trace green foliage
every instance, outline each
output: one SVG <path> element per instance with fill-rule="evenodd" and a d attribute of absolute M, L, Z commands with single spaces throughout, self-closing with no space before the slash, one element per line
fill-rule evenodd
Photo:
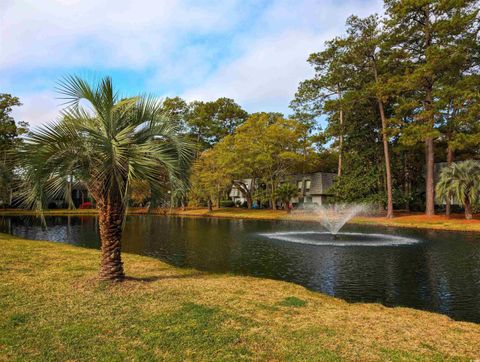
<path fill-rule="evenodd" d="M 237 127 L 247 119 L 248 113 L 241 108 L 233 99 L 227 98 L 220 98 L 212 102 L 207 102 L 195 101 L 190 104 L 190 112 L 187 121 L 187 125 L 192 138 L 197 142 L 199 147 L 203 149 L 210 147 L 217 143 L 224 137 L 233 133 Z"/>
<path fill-rule="evenodd" d="M 27 132 L 28 124 L 24 122 L 20 122 L 16 123 L 11 114 L 13 107 L 17 106 L 21 106 L 19 99 L 9 94 L 0 94 L 0 206 L 7 206 L 11 203 L 11 199 L 13 195 L 13 186 L 16 176 L 14 171 L 18 164 L 17 152 L 18 148 L 22 142 L 20 136 Z"/>
<path fill-rule="evenodd" d="M 97 203 L 107 200 L 111 203 L 124 204 L 128 203 L 129 192 L 132 182 L 140 181 L 148 183 L 151 190 L 161 189 L 165 184 L 165 174 L 171 179 L 177 179 L 181 177 L 182 164 L 191 156 L 191 147 L 179 134 L 178 125 L 171 121 L 161 114 L 161 104 L 152 97 L 133 97 L 120 100 L 109 77 L 104 78 L 97 84 L 90 84 L 77 76 L 68 76 L 58 87 L 68 107 L 62 112 L 63 119 L 40 128 L 29 134 L 22 149 L 23 163 L 23 199 L 26 206 L 42 209 L 50 199 L 65 195 L 68 179 L 73 176 L 74 180 L 85 183 Z M 83 101 L 89 104 L 90 110 L 86 109 L 79 103 Z"/>
<path fill-rule="evenodd" d="M 220 202 L 220 206 L 223 207 L 234 207 L 235 205 L 234 201 L 230 200 L 221 200 Z"/>
<path fill-rule="evenodd" d="M 215 201 L 219 204 L 221 198 L 229 189 L 232 183 L 232 181 L 225 172 L 224 168 L 224 164 L 222 159 L 223 153 L 221 146 L 204 151 L 194 162 L 190 178 L 190 184 L 189 197 L 192 204 L 197 205 L 203 202 L 211 202 Z"/>
<path fill-rule="evenodd" d="M 163 101 L 161 105 L 160 113 L 170 120 L 170 121 L 175 123 L 181 133 L 187 133 L 187 124 L 190 114 L 190 108 L 186 101 L 179 97 L 168 98 L 167 96 Z"/>
<path fill-rule="evenodd" d="M 480 162 L 471 160 L 455 163 L 442 169 L 439 180 L 436 187 L 437 197 L 440 201 L 443 201 L 453 197 L 461 203 L 465 208 L 466 217 L 471 219 L 472 206 L 477 204 L 480 200 Z"/>
<path fill-rule="evenodd" d="M 381 173 L 379 169 L 368 165 L 369 166 L 363 167 L 347 168 L 348 171 L 341 177 L 337 178 L 332 186 L 327 192 L 334 195 L 336 201 L 349 202 L 354 202 L 377 203 L 384 204 L 386 201 L 386 195 L 379 187 L 379 181 Z"/>
<path fill-rule="evenodd" d="M 299 117 L 306 120 L 316 120 L 322 117 L 327 121 L 326 127 L 315 137 L 317 141 L 331 147 L 343 160 L 342 175 L 336 182 L 338 194 L 348 199 L 361 199 L 369 195 L 374 199 L 383 199 L 389 171 L 393 174 L 393 195 L 409 204 L 413 195 L 422 194 L 417 191 L 419 184 L 427 183 L 427 198 L 432 201 L 433 173 L 427 173 L 426 180 L 411 175 L 424 172 L 425 157 L 419 157 L 420 152 L 427 152 L 426 169 L 431 172 L 437 151 L 448 147 L 450 154 L 456 150 L 468 155 L 477 155 L 480 130 L 478 121 L 479 107 L 479 44 L 478 39 L 479 23 L 478 14 L 480 9 L 478 0 L 449 1 L 445 0 L 407 1 L 385 0 L 386 17 L 382 19 L 375 15 L 363 19 L 353 16 L 348 19 L 346 36 L 338 37 L 326 42 L 324 50 L 310 55 L 309 60 L 315 71 L 315 77 L 301 82 L 291 106 Z M 387 151 L 393 166 L 389 169 L 386 164 Z M 425 142 L 426 149 L 417 146 Z M 367 164 L 370 172 L 365 172 Z M 385 137 L 382 151 L 382 140 Z"/>
<path fill-rule="evenodd" d="M 289 203 L 291 199 L 298 196 L 299 195 L 299 191 L 296 185 L 294 185 L 288 182 L 285 182 L 280 185 L 276 190 L 276 194 L 277 198 L 281 200 L 285 207 L 288 207 Z"/>
<path fill-rule="evenodd" d="M 130 187 L 130 199 L 131 203 L 135 206 L 143 206 L 146 202 L 150 200 L 151 196 L 151 189 L 149 183 L 143 180 L 132 180 Z"/>
<path fill-rule="evenodd" d="M 251 116 L 231 135 L 225 137 L 210 150 L 205 151 L 193 168 L 192 177 L 193 195 L 201 195 L 215 200 L 214 195 L 220 195 L 222 190 L 228 185 L 234 184 L 251 203 L 254 198 L 262 201 L 269 201 L 273 204 L 276 198 L 275 188 L 284 177 L 298 169 L 303 162 L 308 159 L 313 152 L 308 141 L 304 140 L 305 130 L 304 124 L 292 119 L 286 119 L 277 114 L 257 113 Z M 254 188 L 249 189 L 243 180 L 254 178 Z M 257 188 L 258 184 L 265 187 Z"/>

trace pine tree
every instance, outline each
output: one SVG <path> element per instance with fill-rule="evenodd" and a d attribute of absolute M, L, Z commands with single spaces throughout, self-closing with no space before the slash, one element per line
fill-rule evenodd
<path fill-rule="evenodd" d="M 350 62 L 354 64 L 356 69 L 357 74 L 366 72 L 370 74 L 358 95 L 360 97 L 370 97 L 375 99 L 377 104 L 382 128 L 382 141 L 384 157 L 386 191 L 387 197 L 387 218 L 393 217 L 393 193 L 392 176 L 389 143 L 389 121 L 386 116 L 385 105 L 392 93 L 385 79 L 395 71 L 392 69 L 386 69 L 385 56 L 381 54 L 383 38 L 380 29 L 380 24 L 378 16 L 373 15 L 363 19 L 353 16 L 347 20 L 348 32 L 347 44 L 349 49 L 348 53 Z M 389 70 L 388 74 L 385 70 Z"/>
<path fill-rule="evenodd" d="M 434 215 L 434 156 L 434 140 L 440 136 L 437 122 L 441 104 L 436 96 L 436 91 L 441 85 L 442 78 L 455 67 L 458 67 L 458 55 L 472 52 L 471 43 L 478 33 L 478 22 L 477 17 L 480 3 L 476 0 L 386 0 L 385 4 L 387 15 L 386 27 L 389 34 L 389 46 L 392 50 L 396 59 L 405 65 L 407 70 L 404 74 L 396 79 L 396 88 L 402 90 L 405 98 L 397 107 L 398 117 L 402 118 L 407 115 L 412 121 L 406 126 L 403 136 L 405 143 L 412 144 L 422 140 L 425 144 L 426 186 L 426 215 Z"/>

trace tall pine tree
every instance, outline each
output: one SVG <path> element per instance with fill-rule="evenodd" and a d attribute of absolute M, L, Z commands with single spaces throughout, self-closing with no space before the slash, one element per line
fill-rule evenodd
<path fill-rule="evenodd" d="M 458 66 L 457 55 L 471 52 L 471 39 L 475 39 L 478 32 L 478 20 L 479 2 L 475 0 L 385 0 L 387 16 L 386 27 L 389 33 L 389 46 L 393 51 L 397 59 L 406 65 L 407 71 L 396 79 L 397 88 L 402 90 L 405 98 L 402 103 L 397 109 L 399 117 L 404 118 L 407 114 L 411 120 L 404 130 L 403 138 L 406 143 L 412 144 L 419 141 L 423 141 L 425 145 L 426 193 L 426 203 L 425 214 L 434 215 L 434 164 L 435 160 L 434 147 L 434 140 L 440 136 L 437 120 L 442 105 L 437 96 L 437 91 L 442 84 L 442 80 L 453 68 Z"/>

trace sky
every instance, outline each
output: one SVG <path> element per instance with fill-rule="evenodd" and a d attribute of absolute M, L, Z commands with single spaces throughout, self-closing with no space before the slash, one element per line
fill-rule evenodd
<path fill-rule="evenodd" d="M 127 96 L 146 93 L 161 97 L 181 96 L 189 101 L 196 100 L 210 101 L 222 97 L 232 98 L 249 112 L 268 111 L 290 113 L 288 106 L 300 82 L 312 76 L 314 72 L 307 62 L 308 54 L 322 50 L 325 41 L 344 33 L 345 20 L 352 14 L 363 16 L 382 12 L 382 0 L 218 0 L 114 0 L 0 0 L 0 93 L 9 93 L 19 97 L 24 106 L 14 110 L 16 121 L 27 121 L 34 127 L 56 119 L 62 104 L 55 90 L 57 82 L 66 75 L 75 74 L 93 81 L 109 74 L 122 95 Z"/>

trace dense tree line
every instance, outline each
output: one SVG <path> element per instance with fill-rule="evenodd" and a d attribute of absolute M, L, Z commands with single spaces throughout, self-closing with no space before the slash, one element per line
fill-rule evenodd
<path fill-rule="evenodd" d="M 315 70 L 315 77 L 302 82 L 291 105 L 298 117 L 314 120 L 324 116 L 327 125 L 322 132 L 324 137 L 338 153 L 338 178 L 334 188 L 336 194 L 350 201 L 372 199 L 386 203 L 388 216 L 392 216 L 394 203 L 408 207 L 412 201 L 424 203 L 426 215 L 434 214 L 434 163 L 439 161 L 453 162 L 456 154 L 458 158 L 478 157 L 480 81 L 479 66 L 479 1 L 421 0 L 385 0 L 385 17 L 373 15 L 363 19 L 353 16 L 348 19 L 346 34 L 327 42 L 324 50 L 310 55 L 308 60 Z M 447 212 L 451 209 L 447 199 Z M 421 162 L 421 151 L 425 158 Z M 419 190 L 424 185 L 424 192 Z"/>
<path fill-rule="evenodd" d="M 281 183 L 292 173 L 313 171 L 318 165 L 319 156 L 314 150 L 308 134 L 308 126 L 294 119 L 286 119 L 282 115 L 273 113 L 254 113 L 232 134 L 225 137 L 211 149 L 203 153 L 194 163 L 191 181 L 191 189 L 190 196 L 192 200 L 206 200 L 209 206 L 214 202 L 218 206 L 220 201 L 233 185 L 240 192 L 247 203 L 247 207 L 251 208 L 254 201 L 266 204 L 275 209 L 277 205 L 276 201 L 280 198 L 278 188 Z"/>
<path fill-rule="evenodd" d="M 344 34 L 326 42 L 323 50 L 309 55 L 308 61 L 314 69 L 314 77 L 301 82 L 290 106 L 294 113 L 287 117 L 279 113 L 248 113 L 232 99 L 222 98 L 210 102 L 200 101 L 187 102 L 179 97 L 167 98 L 159 105 L 158 114 L 168 119 L 178 134 L 194 145 L 193 157 L 176 166 L 180 172 L 173 174 L 159 173 L 163 186 L 152 191 L 146 183 L 136 179 L 129 187 L 131 204 L 136 205 L 168 205 L 205 204 L 219 207 L 233 185 L 241 192 L 249 208 L 256 201 L 274 208 L 296 192 L 283 184 L 290 174 L 320 171 L 337 173 L 337 178 L 330 192 L 339 200 L 350 202 L 366 201 L 383 204 L 391 218 L 394 207 L 424 211 L 433 215 L 435 202 L 434 166 L 436 162 L 449 162 L 479 158 L 480 128 L 480 77 L 479 0 L 385 0 L 385 15 L 362 18 L 353 15 L 347 20 Z M 16 123 L 11 116 L 12 107 L 20 106 L 20 99 L 7 94 L 0 94 L 0 198 L 3 206 L 11 203 L 16 178 L 21 176 L 16 163 L 15 151 L 21 143 L 21 135 L 26 132 L 26 124 Z M 444 197 L 447 215 L 451 209 L 451 197 Z M 245 179 L 254 179 L 252 187 L 246 186 Z"/>
<path fill-rule="evenodd" d="M 18 165 L 17 151 L 21 141 L 21 136 L 27 132 L 28 124 L 24 122 L 15 122 L 11 114 L 13 107 L 21 106 L 19 98 L 3 92 L 0 96 L 0 207 L 5 207 L 10 205 L 13 199 L 14 187 L 19 176 L 14 172 Z"/>

